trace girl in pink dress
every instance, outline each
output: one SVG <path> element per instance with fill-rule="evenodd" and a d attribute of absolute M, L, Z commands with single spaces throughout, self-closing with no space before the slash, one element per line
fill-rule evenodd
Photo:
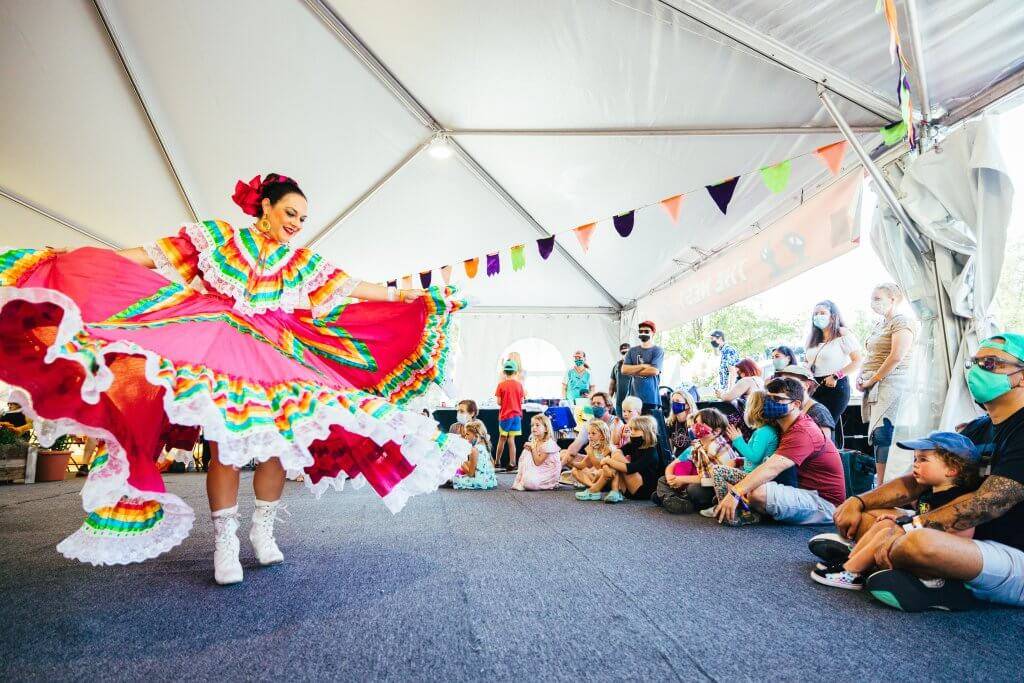
<path fill-rule="evenodd" d="M 393 513 L 401 509 L 410 496 L 431 491 L 450 478 L 469 451 L 465 440 L 439 433 L 435 422 L 401 405 L 443 379 L 451 314 L 465 305 L 449 289 L 403 290 L 356 280 L 308 249 L 289 247 L 306 218 L 307 200 L 295 180 L 272 174 L 237 185 L 233 199 L 256 222 L 239 230 L 220 220 L 185 225 L 174 235 L 145 246 L 117 252 L 94 248 L 67 250 L 0 249 L 0 380 L 13 386 L 15 398 L 39 424 L 38 435 L 46 443 L 62 433 L 83 434 L 103 441 L 81 494 L 87 515 L 84 526 L 57 546 L 65 556 L 94 564 L 121 564 L 153 558 L 180 543 L 190 531 L 195 513 L 178 497 L 166 491 L 155 463 L 164 444 L 185 427 L 202 428 L 206 439 L 215 443 L 206 486 L 216 532 L 214 566 L 217 583 L 240 582 L 237 498 L 240 466 L 258 461 L 253 483 L 257 501 L 249 536 L 261 565 L 283 561 L 272 530 L 286 475 L 304 472 L 306 485 L 316 496 L 351 479 L 370 486 Z M 205 294 L 189 287 L 198 278 Z"/>
<path fill-rule="evenodd" d="M 560 450 L 553 436 L 553 429 L 549 416 L 539 413 L 531 419 L 531 437 L 524 446 L 524 450 L 519 462 L 518 474 L 512 488 L 520 491 L 527 490 L 547 490 L 559 488 L 559 476 L 561 471 Z"/>

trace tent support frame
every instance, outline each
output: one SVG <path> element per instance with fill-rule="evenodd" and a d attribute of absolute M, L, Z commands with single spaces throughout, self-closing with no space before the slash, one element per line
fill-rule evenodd
<path fill-rule="evenodd" d="M 368 69 L 417 119 L 431 130 L 432 134 L 446 130 L 437 120 L 394 75 L 386 66 L 323 0 L 302 0 L 310 9 Z M 450 144 L 463 163 L 511 209 L 543 236 L 551 235 L 476 159 L 453 139 Z M 600 282 L 561 245 L 556 242 L 556 251 L 617 309 L 621 309 L 622 305 Z M 351 211 L 332 222 L 329 230 L 324 231 L 314 239 L 319 241 L 339 225 Z M 377 192 L 390 177 L 386 177 L 372 192 Z"/>
<path fill-rule="evenodd" d="M 186 190 L 177 166 L 166 144 L 156 120 L 133 70 L 130 59 L 110 20 L 102 5 L 100 0 L 93 0 L 93 5 L 110 43 L 129 82 L 146 119 L 164 160 L 174 180 L 178 191 L 196 222 L 200 221 L 200 215 L 194 203 Z"/>
<path fill-rule="evenodd" d="M 671 137 L 675 136 L 690 137 L 764 136 L 793 135 L 823 135 L 841 133 L 838 127 L 768 127 L 724 128 L 668 127 L 656 128 L 592 128 L 570 129 L 456 129 L 444 131 L 449 135 L 462 137 L 478 136 L 577 137 Z M 852 129 L 857 133 L 878 133 L 878 127 L 857 126 Z"/>
<path fill-rule="evenodd" d="M 659 4 L 692 20 L 752 50 L 769 61 L 803 76 L 890 123 L 900 120 L 899 109 L 895 101 L 886 98 L 866 86 L 812 58 L 768 36 L 718 9 L 705 0 L 656 0 Z"/>
<path fill-rule="evenodd" d="M 101 237 L 85 228 L 77 225 L 45 208 L 18 195 L 0 185 L 0 196 L 5 198 L 33 212 L 70 230 L 113 249 L 120 249 L 121 245 Z"/>

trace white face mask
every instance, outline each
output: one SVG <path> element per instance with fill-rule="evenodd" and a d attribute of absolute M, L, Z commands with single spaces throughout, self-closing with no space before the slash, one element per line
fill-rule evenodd
<path fill-rule="evenodd" d="M 457 423 L 465 425 L 470 421 L 470 414 L 463 412 L 457 412 Z"/>

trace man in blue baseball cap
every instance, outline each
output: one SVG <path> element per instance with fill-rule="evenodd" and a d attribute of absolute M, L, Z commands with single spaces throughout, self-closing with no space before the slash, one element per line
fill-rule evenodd
<path fill-rule="evenodd" d="M 1004 333 L 985 339 L 967 365 L 966 381 L 972 395 L 988 414 L 994 426 L 994 447 L 989 475 L 976 491 L 914 519 L 908 530 L 890 520 L 879 521 L 888 537 L 875 558 L 887 570 L 874 573 L 866 581 L 866 589 L 889 604 L 906 611 L 968 609 L 973 599 L 1024 607 L 1024 334 Z M 834 518 L 840 534 L 851 539 L 856 533 L 866 507 L 899 507 L 918 497 L 922 489 L 909 474 L 861 496 L 849 499 L 837 509 Z M 966 529 L 975 529 L 973 540 L 953 535 Z"/>

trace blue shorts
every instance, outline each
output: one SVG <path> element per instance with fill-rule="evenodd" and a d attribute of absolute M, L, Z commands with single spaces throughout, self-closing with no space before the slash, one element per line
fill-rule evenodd
<path fill-rule="evenodd" d="M 835 505 L 820 496 L 817 491 L 787 486 L 770 480 L 764 485 L 766 495 L 765 512 L 778 522 L 797 525 L 826 524 L 832 523 Z"/>
<path fill-rule="evenodd" d="M 499 436 L 519 436 L 522 432 L 522 416 L 516 416 L 499 421 Z"/>
<path fill-rule="evenodd" d="M 982 555 L 983 565 L 981 574 L 965 584 L 979 600 L 1015 606 L 1024 606 L 1024 551 L 994 541 L 974 540 Z"/>

